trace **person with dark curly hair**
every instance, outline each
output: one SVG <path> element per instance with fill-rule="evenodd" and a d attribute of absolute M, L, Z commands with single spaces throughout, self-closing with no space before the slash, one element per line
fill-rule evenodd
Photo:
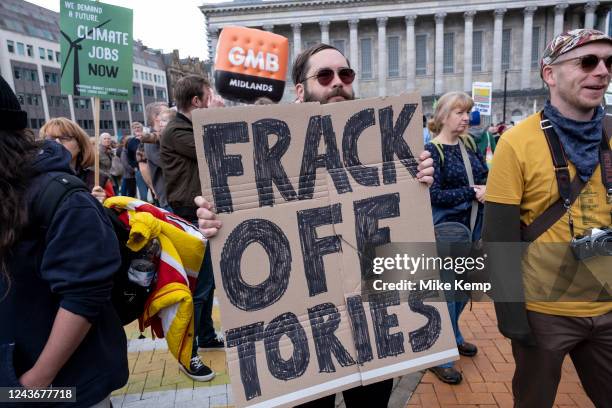
<path fill-rule="evenodd" d="M 117 237 L 100 204 L 85 188 L 74 191 L 61 200 L 50 221 L 40 215 L 41 197 L 49 185 L 72 177 L 71 154 L 62 144 L 49 140 L 36 140 L 32 131 L 27 128 L 27 113 L 21 110 L 17 98 L 4 79 L 0 77 L 0 192 L 3 201 L 0 207 L 0 348 L 0 387 L 46 388 L 51 387 L 76 387 L 74 407 L 110 407 L 110 392 L 125 385 L 129 374 L 127 360 L 127 341 L 119 319 L 110 301 L 113 275 L 119 268 L 121 259 Z"/>

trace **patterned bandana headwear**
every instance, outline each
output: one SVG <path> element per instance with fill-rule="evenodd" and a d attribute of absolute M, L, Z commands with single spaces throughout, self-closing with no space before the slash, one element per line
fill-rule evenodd
<path fill-rule="evenodd" d="M 544 51 L 540 65 L 540 73 L 542 76 L 542 71 L 545 66 L 551 64 L 560 56 L 574 49 L 595 41 L 606 41 L 612 44 L 612 38 L 600 31 L 592 29 L 575 29 L 561 34 L 553 38 Z"/>

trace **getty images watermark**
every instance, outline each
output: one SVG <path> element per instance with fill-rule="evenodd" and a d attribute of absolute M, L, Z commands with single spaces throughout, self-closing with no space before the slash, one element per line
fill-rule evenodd
<path fill-rule="evenodd" d="M 490 291 L 492 287 L 491 282 L 475 282 L 469 277 L 485 270 L 487 255 L 477 256 L 464 256 L 452 257 L 428 256 L 424 254 L 415 257 L 407 254 L 396 254 L 392 256 L 383 257 L 379 256 L 372 259 L 372 271 L 378 278 L 369 279 L 373 291 L 480 291 L 485 293 Z"/>

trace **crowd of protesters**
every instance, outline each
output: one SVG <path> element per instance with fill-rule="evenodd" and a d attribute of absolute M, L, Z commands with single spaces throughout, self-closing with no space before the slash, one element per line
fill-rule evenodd
<path fill-rule="evenodd" d="M 191 113 L 197 109 L 225 106 L 204 77 L 186 76 L 177 82 L 174 90 L 175 108 L 159 101 L 146 106 L 146 127 L 140 122 L 131 123 L 132 134 L 118 140 L 106 132 L 99 136 L 100 179 L 96 184 L 93 166 L 96 151 L 87 134 L 74 122 L 65 118 L 51 118 L 35 136 L 27 127 L 27 119 L 9 85 L 0 80 L 0 169 L 5 180 L 0 185 L 4 202 L 0 216 L 0 257 L 0 316 L 2 322 L 13 322 L 0 329 L 0 386 L 76 386 L 79 390 L 79 406 L 108 406 L 109 393 L 125 384 L 128 376 L 126 342 L 121 326 L 108 301 L 114 271 L 120 261 L 118 243 L 99 204 L 116 195 L 131 196 L 165 209 L 198 226 L 211 245 L 221 245 L 213 240 L 222 225 L 201 193 Z M 463 92 L 449 92 L 438 99 L 432 118 L 423 118 L 425 150 L 420 154 L 418 179 L 429 186 L 433 223 L 439 231 L 450 224 L 463 226 L 468 241 L 513 242 L 521 224 L 535 219 L 558 197 L 553 170 L 536 168 L 543 159 L 531 160 L 530 154 L 547 155 L 545 143 L 532 150 L 523 146 L 540 136 L 539 115 L 513 127 L 501 124 L 480 128 L 471 123 L 472 99 Z M 612 389 L 612 307 L 610 303 L 555 307 L 526 302 L 510 324 L 504 306 L 497 307 L 504 334 L 511 339 L 517 368 L 512 387 L 517 407 L 552 407 L 564 356 L 571 355 L 587 393 L 597 406 L 609 406 Z M 577 30 L 557 36 L 547 48 L 541 64 L 541 74 L 551 93 L 544 113 L 561 140 L 574 172 L 598 194 L 604 190 L 598 170 L 603 114 L 599 105 L 611 77 L 612 39 L 594 30 Z M 355 99 L 352 83 L 356 74 L 347 58 L 336 48 L 320 43 L 299 54 L 292 66 L 297 102 L 332 103 Z M 215 373 L 201 361 L 198 351 L 225 347 L 213 328 L 212 309 L 215 285 L 209 249 L 192 290 L 195 333 L 190 364 L 180 369 L 195 381 L 210 381 Z M 85 183 L 90 194 L 78 191 L 63 202 L 41 239 L 36 222 L 28 217 L 46 182 L 57 172 L 72 173 Z M 386 406 L 392 389 L 391 379 L 344 391 L 346 406 Z M 447 302 L 458 351 L 463 356 L 476 356 L 478 348 L 463 339 L 458 321 L 466 300 L 454 298 Z M 458 385 L 463 377 L 451 362 L 431 369 L 441 381 Z M 602 192 L 601 208 L 593 216 L 603 224 L 610 223 L 610 203 Z M 531 370 L 546 370 L 546 387 L 536 390 L 537 382 L 528 380 Z M 334 407 L 333 395 L 307 403 L 303 407 Z M 567 225 L 557 223 L 551 241 L 560 237 Z M 568 337 L 564 342 L 557 341 L 561 332 Z M 586 373 L 597 366 L 597 376 Z M 546 173 L 548 184 L 537 178 Z M 259 100 L 256 104 L 270 104 L 270 100 Z M 539 263 L 534 268 L 552 268 Z M 445 279 L 454 279 L 452 270 Z"/>

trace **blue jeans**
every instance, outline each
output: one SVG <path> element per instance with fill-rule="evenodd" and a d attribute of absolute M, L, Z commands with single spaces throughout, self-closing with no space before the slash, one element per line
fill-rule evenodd
<path fill-rule="evenodd" d="M 209 241 L 199 274 L 197 278 L 196 286 L 193 292 L 194 318 L 194 323 L 195 333 L 192 352 L 193 356 L 197 355 L 198 347 L 203 345 L 207 342 L 212 340 L 217 336 L 213 325 L 212 312 L 215 286 L 210 251 L 210 243 Z"/>
<path fill-rule="evenodd" d="M 135 178 L 123 178 L 122 180 L 121 191 L 121 195 L 124 196 L 135 197 L 136 195 L 136 183 Z"/>
<path fill-rule="evenodd" d="M 142 176 L 140 171 L 137 170 L 135 173 L 136 183 L 140 200 L 144 201 L 148 201 L 148 187 Z"/>
<path fill-rule="evenodd" d="M 465 341 L 462 335 L 458 324 L 460 316 L 467 303 L 467 296 L 460 292 L 451 291 L 445 291 L 445 295 L 449 298 L 446 301 L 454 334 L 457 346 L 463 344 Z M 455 272 L 451 270 L 444 270 L 440 272 L 441 277 L 440 281 L 454 283 L 455 277 Z M 454 366 L 454 362 L 448 362 L 437 367 L 446 368 L 450 368 Z"/>

